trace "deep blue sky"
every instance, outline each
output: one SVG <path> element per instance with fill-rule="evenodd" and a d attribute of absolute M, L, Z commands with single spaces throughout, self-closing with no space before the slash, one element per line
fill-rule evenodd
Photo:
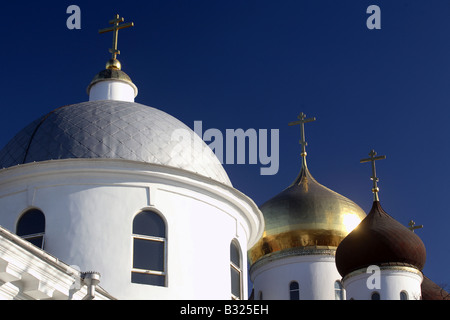
<path fill-rule="evenodd" d="M 136 26 L 119 32 L 120 62 L 140 90 L 135 101 L 166 111 L 192 127 L 195 120 L 202 120 L 204 129 L 280 129 L 280 169 L 276 176 L 259 175 L 260 165 L 225 165 L 226 169 L 235 187 L 250 196 L 259 205 L 278 193 L 294 180 L 300 168 L 299 128 L 286 125 L 302 112 L 318 120 L 306 125 L 308 166 L 313 176 L 322 184 L 351 199 L 368 212 L 372 202 L 370 164 L 358 164 L 373 149 L 388 158 L 377 163 L 381 204 L 389 214 L 405 225 L 412 219 L 425 227 L 417 232 L 427 247 L 427 260 L 424 273 L 438 284 L 450 285 L 450 262 L 449 247 L 450 213 L 448 209 L 450 170 L 449 124 L 450 116 L 450 2 L 445 0 L 411 1 L 347 0 L 335 1 L 194 0 L 124 1 L 107 1 L 9 2 L 2 5 L 2 35 L 0 55 L 3 75 L 0 79 L 3 115 L 0 119 L 0 146 L 4 145 L 19 130 L 34 119 L 60 106 L 87 100 L 86 87 L 109 58 L 111 34 L 97 34 L 118 13 Z M 76 3 L 81 9 L 81 30 L 66 29 L 66 7 Z M 381 8 L 381 30 L 368 30 L 366 8 L 373 3 Z"/>

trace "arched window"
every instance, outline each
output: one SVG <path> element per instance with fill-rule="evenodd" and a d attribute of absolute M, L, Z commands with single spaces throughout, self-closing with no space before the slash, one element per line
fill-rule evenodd
<path fill-rule="evenodd" d="M 242 258 L 241 251 L 239 245 L 237 241 L 233 240 L 230 245 L 230 261 L 231 283 L 231 295 L 234 300 L 238 299 L 242 299 Z"/>
<path fill-rule="evenodd" d="M 300 296 L 299 285 L 297 281 L 292 281 L 289 286 L 290 298 L 290 300 L 300 300 Z"/>
<path fill-rule="evenodd" d="M 380 294 L 377 292 L 373 292 L 371 296 L 371 300 L 380 300 Z"/>
<path fill-rule="evenodd" d="M 38 247 L 42 249 L 44 248 L 45 220 L 45 216 L 40 210 L 36 209 L 30 209 L 23 214 L 19 219 L 17 223 L 16 230 L 16 234 L 20 236 Z"/>
<path fill-rule="evenodd" d="M 337 280 L 339 281 L 335 281 L 334 287 L 335 289 L 335 300 L 344 300 L 344 290 L 341 281 Z"/>
<path fill-rule="evenodd" d="M 400 300 L 408 300 L 408 295 L 406 291 L 401 291 L 400 294 Z"/>
<path fill-rule="evenodd" d="M 161 216 L 155 212 L 146 210 L 139 213 L 133 220 L 133 265 L 131 279 L 132 283 L 146 284 L 160 286 L 166 286 L 166 252 L 167 248 L 166 225 Z"/>

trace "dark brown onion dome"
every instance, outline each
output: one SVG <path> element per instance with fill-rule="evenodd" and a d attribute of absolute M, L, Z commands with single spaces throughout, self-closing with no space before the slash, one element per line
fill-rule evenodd
<path fill-rule="evenodd" d="M 343 239 L 336 251 L 336 265 L 339 273 L 343 277 L 353 271 L 373 265 L 379 266 L 383 264 L 396 265 L 410 265 L 422 271 L 426 258 L 426 252 L 425 247 L 421 239 L 413 232 L 394 219 L 384 211 L 378 201 L 374 201 L 371 211 L 363 220 L 347 237 Z"/>
<path fill-rule="evenodd" d="M 440 286 L 435 283 L 427 277 L 424 274 L 423 280 L 421 286 L 422 296 L 422 300 L 450 300 L 450 293 L 449 293 Z"/>

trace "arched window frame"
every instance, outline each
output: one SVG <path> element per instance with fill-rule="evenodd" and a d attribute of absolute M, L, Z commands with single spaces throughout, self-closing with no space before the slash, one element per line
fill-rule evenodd
<path fill-rule="evenodd" d="M 371 300 L 381 300 L 381 297 L 379 292 L 373 291 L 375 292 L 372 292 L 371 296 Z"/>
<path fill-rule="evenodd" d="M 131 282 L 139 284 L 161 286 L 167 286 L 167 223 L 163 215 L 159 211 L 152 208 L 145 208 L 135 215 L 132 225 L 133 231 L 132 229 L 133 246 L 132 259 Z M 142 268 L 136 267 L 136 247 L 137 242 L 146 245 L 162 245 L 162 256 L 161 260 L 158 260 L 162 267 L 158 268 Z M 142 214 L 151 214 L 158 217 L 163 226 L 163 236 L 137 233 L 135 232 L 134 223 L 136 218 Z"/>
<path fill-rule="evenodd" d="M 45 232 L 46 222 L 45 215 L 41 209 L 35 208 L 29 208 L 22 213 L 18 219 L 16 225 L 16 234 L 22 238 L 28 241 L 41 249 L 44 249 L 45 239 Z M 33 230 L 32 232 L 24 230 L 19 230 L 24 228 L 26 229 L 30 229 L 29 225 L 24 227 L 21 225 L 25 223 L 28 224 L 30 223 L 35 224 L 39 221 L 39 226 L 34 225 L 31 229 Z M 38 216 L 32 217 L 31 214 L 38 214 Z M 28 222 L 25 220 L 34 219 L 34 221 L 31 220 Z M 35 220 L 38 219 L 38 221 Z"/>
<path fill-rule="evenodd" d="M 400 300 L 409 300 L 409 298 L 408 293 L 404 290 L 400 292 Z"/>
<path fill-rule="evenodd" d="M 230 244 L 230 260 L 231 294 L 231 298 L 234 300 L 238 300 L 242 299 L 243 295 L 243 269 L 242 252 L 241 247 L 239 243 L 236 239 L 233 239 Z M 236 250 L 238 255 L 237 260 L 233 258 L 233 248 Z M 238 281 L 236 284 L 236 277 L 238 277 Z"/>
<path fill-rule="evenodd" d="M 341 281 L 340 280 L 336 280 L 334 285 L 335 293 L 335 300 L 344 300 L 344 289 Z"/>
<path fill-rule="evenodd" d="M 291 281 L 289 284 L 289 296 L 290 300 L 300 300 L 300 287 L 298 282 L 296 281 Z"/>

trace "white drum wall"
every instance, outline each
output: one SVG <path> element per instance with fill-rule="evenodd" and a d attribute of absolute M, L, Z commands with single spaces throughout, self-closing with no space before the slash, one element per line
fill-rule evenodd
<path fill-rule="evenodd" d="M 300 300 L 335 300 L 335 282 L 341 279 L 335 265 L 335 259 L 333 255 L 299 255 L 289 257 L 279 258 L 273 260 L 266 258 L 267 262 L 263 263 L 258 266 L 258 262 L 251 268 L 251 278 L 254 284 L 254 289 L 255 299 L 259 299 L 260 291 L 263 295 L 263 300 L 290 300 L 290 284 L 293 280 L 298 282 L 300 291 Z"/>
<path fill-rule="evenodd" d="M 77 266 L 83 271 L 96 271 L 101 273 L 101 286 L 112 295 L 120 299 L 231 299 L 230 266 L 230 244 L 233 239 L 238 240 L 242 254 L 242 296 L 247 299 L 247 248 L 255 243 L 263 231 L 263 217 L 251 200 L 231 187 L 185 172 L 163 167 L 151 166 L 124 160 L 92 160 L 61 160 L 23 165 L 0 171 L 0 224 L 14 232 L 16 223 L 22 212 L 30 208 L 37 208 L 43 211 L 46 219 L 45 250 L 66 263 Z M 162 214 L 167 226 L 167 287 L 161 287 L 131 283 L 132 254 L 132 224 L 134 216 L 144 209 L 152 209 Z"/>
<path fill-rule="evenodd" d="M 381 267 L 379 274 L 379 281 L 373 279 L 375 275 L 372 271 L 369 272 L 365 269 L 358 270 L 348 275 L 343 279 L 343 283 L 346 290 L 346 295 L 348 300 L 352 299 L 359 300 L 371 300 L 373 292 L 379 292 L 381 300 L 400 300 L 400 294 L 402 291 L 406 292 L 409 300 L 421 300 L 421 285 L 423 278 L 422 273 L 415 268 L 398 266 L 399 267 Z"/>

